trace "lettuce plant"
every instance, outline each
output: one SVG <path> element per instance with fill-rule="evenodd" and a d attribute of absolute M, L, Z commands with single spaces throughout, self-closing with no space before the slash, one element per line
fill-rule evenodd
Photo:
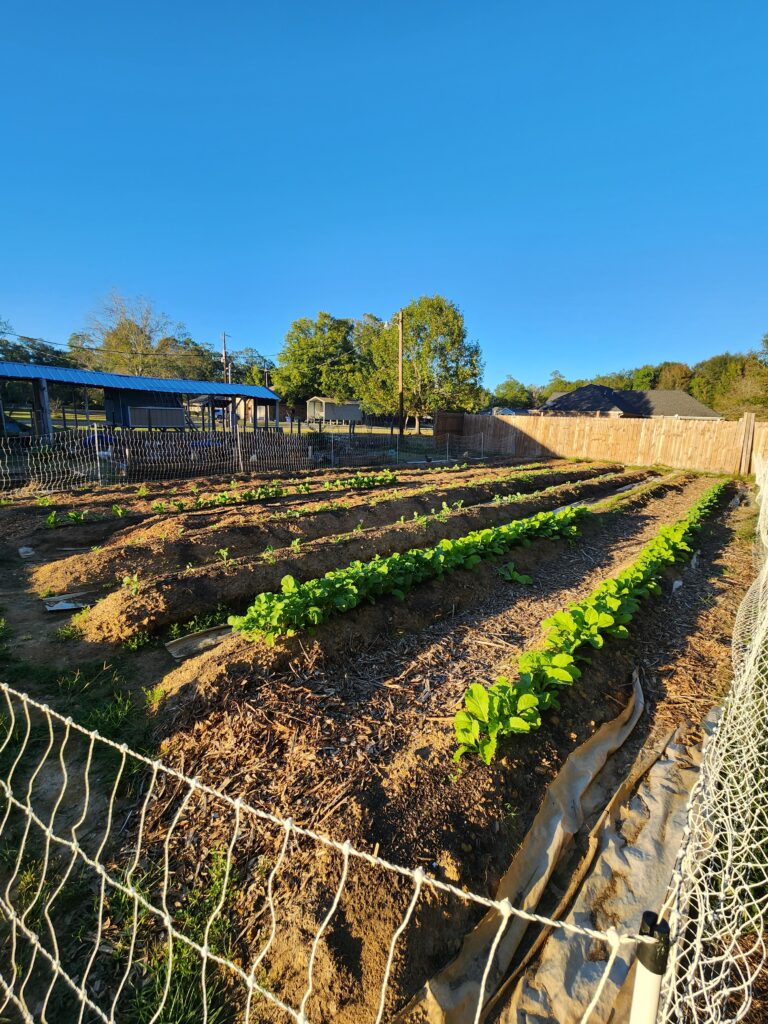
<path fill-rule="evenodd" d="M 584 658 L 584 648 L 600 649 L 608 637 L 624 639 L 630 636 L 627 627 L 643 600 L 661 592 L 659 581 L 665 569 L 692 555 L 691 541 L 719 500 L 728 482 L 720 482 L 708 490 L 692 507 L 682 520 L 661 528 L 658 533 L 641 551 L 636 561 L 613 578 L 605 580 L 589 597 L 544 620 L 545 637 L 542 649 L 523 652 L 518 659 L 518 679 L 512 683 L 503 676 L 487 689 L 475 682 L 465 692 L 464 709 L 455 715 L 454 726 L 458 748 L 453 756 L 456 762 L 466 753 L 477 753 L 488 765 L 495 755 L 499 740 L 504 736 L 540 728 L 539 712 L 558 705 L 557 694 L 562 687 L 571 685 L 582 675 L 575 658 Z M 524 695 L 528 718 L 520 714 L 518 702 Z M 480 697 L 479 690 L 487 693 L 487 699 Z M 521 728 L 521 719 L 528 728 Z"/>
<path fill-rule="evenodd" d="M 333 615 L 347 611 L 364 602 L 374 603 L 377 598 L 389 595 L 403 601 L 409 590 L 420 583 L 460 569 L 471 569 L 484 559 L 503 554 L 514 546 L 530 544 L 533 539 L 572 538 L 578 531 L 578 520 L 592 514 L 585 508 L 576 507 L 554 512 L 541 512 L 531 517 L 471 532 L 461 538 L 443 540 L 433 547 L 412 549 L 385 557 L 377 556 L 367 562 L 356 561 L 343 568 L 326 573 L 323 577 L 299 583 L 291 575 L 283 578 L 280 592 L 267 592 L 259 594 L 243 616 L 233 616 L 228 620 L 234 629 L 254 638 L 264 638 L 271 642 L 279 635 L 293 635 L 299 630 L 318 625 Z"/>

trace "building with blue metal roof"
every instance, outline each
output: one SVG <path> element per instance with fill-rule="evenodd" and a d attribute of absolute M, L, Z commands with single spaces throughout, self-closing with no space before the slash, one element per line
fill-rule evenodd
<path fill-rule="evenodd" d="M 32 385 L 33 425 L 37 434 L 53 433 L 48 386 L 52 384 L 104 390 L 106 423 L 119 427 L 181 429 L 194 427 L 188 411 L 190 400 L 203 411 L 203 424 L 206 410 L 210 413 L 211 428 L 216 428 L 216 410 L 229 410 L 230 422 L 236 422 L 238 417 L 256 424 L 261 409 L 265 425 L 269 423 L 271 411 L 274 425 L 279 423 L 279 396 L 266 386 L 170 378 L 145 377 L 39 364 L 0 361 L 0 387 L 3 381 L 26 381 Z M 4 431 L 3 409 L 0 401 L 0 432 Z"/>

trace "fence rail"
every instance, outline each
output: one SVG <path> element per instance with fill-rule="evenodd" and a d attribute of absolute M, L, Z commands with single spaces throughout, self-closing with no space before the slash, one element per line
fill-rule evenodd
<path fill-rule="evenodd" d="M 198 432 L 134 431 L 97 426 L 86 429 L 55 433 L 51 435 L 0 438 L 0 490 L 29 487 L 45 490 L 67 489 L 96 484 L 111 484 L 278 471 L 297 472 L 321 468 L 405 463 L 410 461 L 451 459 L 463 451 L 462 438 L 368 434 L 338 434 L 327 432 L 292 434 L 271 430 L 224 432 Z"/>

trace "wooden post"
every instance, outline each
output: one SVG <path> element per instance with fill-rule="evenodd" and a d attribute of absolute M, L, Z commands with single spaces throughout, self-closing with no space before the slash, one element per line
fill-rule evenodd
<path fill-rule="evenodd" d="M 404 348 L 403 337 L 403 311 L 400 310 L 398 320 L 398 383 L 399 405 L 399 434 L 402 438 L 404 430 L 404 399 L 403 376 L 403 352 Z"/>
<path fill-rule="evenodd" d="M 741 424 L 741 448 L 738 468 L 737 472 L 742 475 L 747 475 L 750 471 L 754 441 L 755 425 L 755 413 L 745 412 L 742 417 Z"/>

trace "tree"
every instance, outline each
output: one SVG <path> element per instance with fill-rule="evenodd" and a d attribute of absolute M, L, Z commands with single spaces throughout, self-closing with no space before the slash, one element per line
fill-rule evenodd
<path fill-rule="evenodd" d="M 655 387 L 658 375 L 656 367 L 650 364 L 646 364 L 631 371 L 631 390 L 650 390 Z"/>
<path fill-rule="evenodd" d="M 656 387 L 662 390 L 681 390 L 686 391 L 692 379 L 693 374 L 690 368 L 687 364 L 680 362 L 662 362 L 658 368 L 658 375 Z"/>
<path fill-rule="evenodd" d="M 484 396 L 481 382 L 483 366 L 479 344 L 467 341 L 463 314 L 455 304 L 440 295 L 419 297 L 403 309 L 404 370 L 403 375 L 405 412 L 416 418 L 418 431 L 422 417 L 441 408 L 476 412 L 482 405 Z M 398 409 L 398 313 L 386 324 L 369 314 L 356 327 L 355 336 L 361 359 L 356 384 L 357 393 L 367 411 L 395 414 Z"/>
<path fill-rule="evenodd" d="M 578 380 L 570 381 L 564 377 L 560 371 L 554 370 L 550 375 L 550 381 L 540 389 L 540 394 L 542 403 L 549 399 L 553 394 L 569 392 L 590 382 L 586 380 Z"/>
<path fill-rule="evenodd" d="M 88 330 L 70 335 L 69 344 L 70 355 L 78 364 L 94 369 L 131 375 L 215 380 L 221 377 L 221 366 L 212 346 L 194 341 L 181 323 L 174 324 L 165 314 L 156 310 L 151 302 L 144 298 L 127 299 L 115 292 L 110 295 L 101 309 L 91 316 Z"/>
<path fill-rule="evenodd" d="M 340 319 L 321 311 L 315 320 L 304 318 L 294 321 L 286 335 L 283 347 L 278 357 L 278 366 L 271 374 L 273 385 L 288 406 L 316 395 L 344 400 L 353 397 L 359 368 L 359 358 L 354 339 L 354 321 L 347 319 Z"/>
<path fill-rule="evenodd" d="M 492 400 L 494 405 L 506 406 L 513 408 L 528 408 L 532 406 L 533 401 L 530 389 L 510 375 L 496 387 Z"/>
<path fill-rule="evenodd" d="M 247 347 L 231 353 L 230 358 L 231 376 L 232 382 L 264 385 L 275 365 L 273 361 L 252 347 Z"/>

